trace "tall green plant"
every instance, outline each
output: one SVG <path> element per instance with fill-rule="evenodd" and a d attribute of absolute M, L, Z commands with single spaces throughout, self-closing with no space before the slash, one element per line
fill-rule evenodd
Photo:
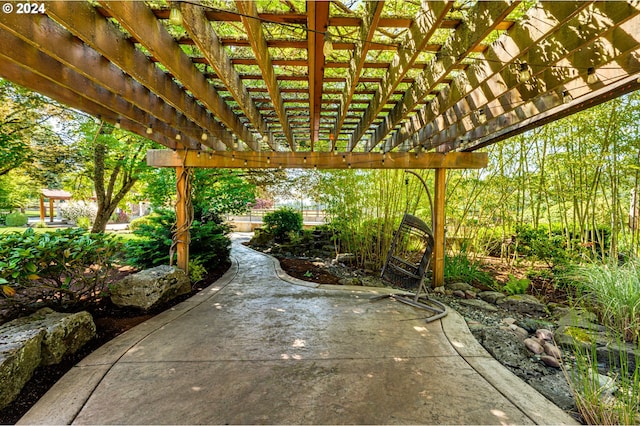
<path fill-rule="evenodd" d="M 607 326 L 614 332 L 620 333 L 626 342 L 637 342 L 640 334 L 640 265 L 636 262 L 631 262 L 621 266 L 616 264 L 600 265 L 594 264 L 574 267 L 566 272 L 564 278 L 575 285 L 583 295 L 582 300 L 586 303 L 596 305 L 591 309 L 598 314 L 603 324 Z"/>

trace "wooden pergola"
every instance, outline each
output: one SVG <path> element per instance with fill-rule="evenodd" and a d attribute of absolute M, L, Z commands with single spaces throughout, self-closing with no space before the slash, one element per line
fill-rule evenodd
<path fill-rule="evenodd" d="M 170 150 L 149 152 L 148 163 L 160 167 L 175 167 L 179 175 L 188 167 L 429 168 L 436 169 L 434 283 L 441 285 L 444 254 L 444 203 L 445 175 L 448 168 L 484 167 L 487 155 L 474 151 L 503 139 L 640 88 L 640 5 L 638 1 L 431 1 L 421 0 L 369 1 L 341 0 L 327 1 L 267 0 L 253 1 L 55 1 L 3 8 L 0 18 L 0 76 L 162 144 Z M 184 229 L 185 196 L 180 198 L 178 264 L 185 269 L 188 261 L 188 229 Z"/>

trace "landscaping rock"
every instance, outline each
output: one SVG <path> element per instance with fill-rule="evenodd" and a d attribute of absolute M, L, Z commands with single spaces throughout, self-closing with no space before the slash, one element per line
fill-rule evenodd
<path fill-rule="evenodd" d="M 465 298 L 468 299 L 476 299 L 476 293 L 477 292 L 468 290 L 464 292 L 465 294 Z"/>
<path fill-rule="evenodd" d="M 554 345 L 554 344 L 550 342 L 546 342 L 543 346 L 544 350 L 544 352 L 548 355 L 553 357 L 559 360 L 562 358 L 562 354 L 559 348 Z"/>
<path fill-rule="evenodd" d="M 517 324 L 512 324 L 509 326 L 509 330 L 516 334 L 518 337 L 524 340 L 525 339 L 529 336 L 529 332 L 523 328 L 516 325 Z"/>
<path fill-rule="evenodd" d="M 383 281 L 378 277 L 370 276 L 366 276 L 361 278 L 361 282 L 363 286 L 370 287 L 385 287 L 385 285 Z"/>
<path fill-rule="evenodd" d="M 562 409 L 566 411 L 576 411 L 575 401 L 571 392 L 570 388 L 564 375 L 561 371 L 556 373 L 529 379 L 527 383 Z"/>
<path fill-rule="evenodd" d="M 502 293 L 494 291 L 484 291 L 478 293 L 477 296 L 481 299 L 489 303 L 496 304 L 498 303 L 498 301 L 503 299 L 507 296 Z"/>
<path fill-rule="evenodd" d="M 553 324 L 547 321 L 542 320 L 534 318 L 522 318 L 516 322 L 517 325 L 523 328 L 532 334 L 535 334 L 536 330 L 543 328 L 552 328 Z"/>
<path fill-rule="evenodd" d="M 545 352 L 545 350 L 541 344 L 535 340 L 531 338 L 524 339 L 524 343 L 527 348 L 528 349 L 535 354 L 540 354 Z"/>
<path fill-rule="evenodd" d="M 340 263 L 349 264 L 351 264 L 356 262 L 356 256 L 355 254 L 347 253 L 338 253 L 335 260 Z"/>
<path fill-rule="evenodd" d="M 30 329 L 26 326 L 17 327 L 15 328 L 11 326 L 11 322 L 0 326 L 0 409 L 4 408 L 12 402 L 18 395 L 23 387 L 32 376 L 33 373 L 40 363 L 41 355 L 41 343 L 45 333 L 42 329 Z"/>
<path fill-rule="evenodd" d="M 541 361 L 546 365 L 550 367 L 556 368 L 560 368 L 560 363 L 558 359 L 552 356 L 548 355 L 544 355 L 540 357 Z"/>
<path fill-rule="evenodd" d="M 188 277 L 182 270 L 169 266 L 163 265 L 134 274 L 128 276 L 111 287 L 111 300 L 115 305 L 125 307 L 133 307 L 145 310 L 149 310 L 176 297 L 191 292 L 191 285 Z"/>
<path fill-rule="evenodd" d="M 554 336 L 553 337 L 553 333 L 549 330 L 545 329 L 538 329 L 535 334 L 537 338 L 548 341 L 552 341 Z"/>
<path fill-rule="evenodd" d="M 59 363 L 65 355 L 74 353 L 95 336 L 96 327 L 90 314 L 86 312 L 74 313 L 69 314 L 56 312 L 49 308 L 44 308 L 31 315 L 14 320 L 0 326 L 0 409 L 11 403 L 39 365 L 47 365 Z"/>
<path fill-rule="evenodd" d="M 472 307 L 482 309 L 486 311 L 494 312 L 498 311 L 498 308 L 491 304 L 479 299 L 467 299 L 459 301 L 461 304 Z"/>
<path fill-rule="evenodd" d="M 464 292 L 469 291 L 476 291 L 475 287 L 463 282 L 456 282 L 458 283 L 447 284 L 445 285 L 447 289 L 454 291 L 460 291 Z"/>
<path fill-rule="evenodd" d="M 522 343 L 521 339 L 509 330 L 504 330 L 497 328 L 486 328 L 479 331 L 476 336 L 480 342 L 494 358 L 504 365 L 510 367 L 514 373 L 523 378 L 533 377 L 537 377 L 545 374 L 545 367 L 531 358 L 531 354 Z"/>
<path fill-rule="evenodd" d="M 461 290 L 456 290 L 452 293 L 455 297 L 464 299 L 466 296 L 465 292 Z"/>
<path fill-rule="evenodd" d="M 518 312 L 527 315 L 545 315 L 549 313 L 546 306 L 539 301 L 533 295 L 516 295 L 508 296 L 498 302 L 498 305 L 504 309 L 509 311 Z"/>
<path fill-rule="evenodd" d="M 82 347 L 96 335 L 96 327 L 91 316 L 88 312 L 70 313 L 60 313 L 48 308 L 44 308 L 29 316 L 17 319 L 11 322 L 17 326 L 24 326 L 32 329 L 43 330 L 44 334 L 42 339 L 41 358 L 40 365 L 47 365 L 58 364 L 62 359 L 66 355 L 74 353 Z"/>

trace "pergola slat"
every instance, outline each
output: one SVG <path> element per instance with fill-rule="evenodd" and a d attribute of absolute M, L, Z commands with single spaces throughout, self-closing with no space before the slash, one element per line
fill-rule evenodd
<path fill-rule="evenodd" d="M 211 134 L 217 139 L 232 147 L 232 134 L 215 122 L 205 110 L 191 99 L 167 76 L 158 69 L 152 66 L 143 53 L 139 51 L 119 34 L 114 27 L 110 24 L 86 3 L 76 2 L 73 9 L 63 2 L 51 2 L 46 4 L 47 15 L 61 23 L 73 34 L 140 83 Z M 24 16 L 25 19 L 31 19 L 31 16 Z"/>
<path fill-rule="evenodd" d="M 205 15 L 205 8 L 187 3 L 180 3 L 180 8 L 183 18 L 183 25 L 196 45 L 205 56 L 208 61 L 233 97 L 238 103 L 254 128 L 262 135 L 267 137 L 270 144 L 271 140 L 268 136 L 268 129 L 255 105 L 237 73 L 233 67 L 231 60 L 226 53 Z"/>
<path fill-rule="evenodd" d="M 437 30 L 447 14 L 453 6 L 453 2 L 447 1 L 429 2 L 423 1 L 423 11 L 412 24 L 408 34 L 403 44 L 404 48 L 400 49 L 386 77 L 382 81 L 381 86 L 374 96 L 373 104 L 363 118 L 356 131 L 352 136 L 348 150 L 352 150 L 381 111 L 379 110 L 384 106 L 407 73 L 417 59 L 419 54 Z"/>
<path fill-rule="evenodd" d="M 377 146 L 397 124 L 398 124 L 413 110 L 417 103 L 435 89 L 437 85 L 442 83 L 451 70 L 463 60 L 470 52 L 474 48 L 492 32 L 496 27 L 520 2 L 508 0 L 504 1 L 479 2 L 474 6 L 476 10 L 472 13 L 478 18 L 463 28 L 458 28 L 451 38 L 436 57 L 407 92 L 403 98 L 403 102 L 397 105 L 386 119 L 375 130 L 375 136 L 369 140 L 366 146 L 366 150 L 370 150 Z M 390 147 L 382 147 L 386 151 Z"/>
<path fill-rule="evenodd" d="M 282 100 L 281 94 L 278 87 L 270 56 L 261 24 L 258 18 L 257 8 L 255 2 L 241 0 L 237 0 L 236 5 L 241 13 L 241 20 L 249 36 L 254 54 L 256 58 L 276 111 L 284 131 L 285 138 L 291 150 L 295 152 L 296 148 Z"/>
<path fill-rule="evenodd" d="M 329 1 L 307 1 L 307 25 L 310 31 L 307 35 L 308 51 L 308 63 L 309 81 L 308 79 L 310 130 L 310 147 L 312 152 L 319 137 L 319 130 L 321 106 L 325 64 L 326 60 L 323 49 L 325 39 L 324 34 L 327 30 L 329 13 Z"/>
<path fill-rule="evenodd" d="M 559 67 L 553 72 L 547 69 L 536 72 L 536 65 L 532 67 L 533 78 L 545 84 L 546 93 L 558 90 L 570 89 L 569 83 L 576 80 L 579 86 L 586 85 L 586 72 L 579 74 L 570 72 L 575 67 L 586 70 L 590 65 L 596 69 L 606 64 L 617 55 L 626 53 L 622 49 L 637 47 L 637 39 L 629 38 L 626 31 L 620 27 L 628 22 L 633 32 L 640 29 L 640 10 L 636 9 L 635 12 L 626 11 L 618 5 L 606 1 L 597 5 L 603 18 L 608 22 L 614 22 L 617 26 L 603 25 L 584 29 L 585 39 L 577 39 L 569 34 L 564 35 L 555 33 L 548 39 L 548 44 L 563 46 L 560 48 L 556 47 L 553 52 L 558 61 Z M 498 117 L 502 117 L 502 121 L 511 123 L 528 118 L 533 114 L 543 112 L 550 107 L 548 98 L 541 100 L 539 94 L 531 90 L 522 88 L 517 92 L 512 88 L 487 104 L 489 110 Z M 433 138 L 432 147 L 451 141 L 452 132 L 445 138 L 446 127 L 435 135 L 429 135 L 426 128 L 419 133 L 422 138 Z M 531 49 L 529 59 L 551 54 L 551 50 Z M 577 16 L 572 20 L 576 25 L 592 12 L 587 11 L 581 16 Z M 471 129 L 460 129 L 460 137 Z M 462 106 L 459 110 L 465 110 L 467 115 L 472 112 Z M 555 101 L 559 104 L 564 101 L 558 96 Z M 491 128 L 492 118 L 484 128 Z M 457 119 L 449 125 L 457 125 L 459 120 Z M 612 49 L 614 42 L 619 48 Z M 541 106 L 531 108 L 536 104 Z M 634 71 L 633 67 L 627 71 Z"/>
<path fill-rule="evenodd" d="M 208 84 L 202 75 L 193 65 L 166 30 L 156 19 L 152 12 L 141 2 L 115 1 L 106 1 L 101 3 L 126 29 L 138 39 L 144 41 L 144 46 L 157 58 L 161 58 L 162 63 L 193 93 L 195 98 L 199 100 L 229 128 L 233 130 L 248 146 L 255 150 L 260 149 L 254 137 L 238 119 L 227 105 Z"/>

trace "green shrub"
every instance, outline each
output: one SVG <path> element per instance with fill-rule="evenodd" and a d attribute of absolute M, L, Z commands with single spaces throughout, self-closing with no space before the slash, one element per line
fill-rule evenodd
<path fill-rule="evenodd" d="M 504 285 L 503 290 L 506 293 L 510 295 L 525 294 L 527 290 L 531 283 L 529 279 L 525 278 L 519 279 L 513 276 L 514 275 L 509 275 L 509 278 L 506 284 Z"/>
<path fill-rule="evenodd" d="M 136 228 L 133 233 L 141 238 L 126 242 L 126 255 L 127 263 L 140 268 L 147 268 L 169 263 L 169 252 L 172 242 L 172 228 L 175 222 L 175 212 L 164 210 L 148 216 L 146 220 L 136 224 Z M 227 225 L 219 223 L 213 220 L 207 221 L 194 221 L 191 227 L 191 240 L 189 248 L 191 259 L 200 261 L 206 268 L 214 269 L 219 265 L 227 262 L 229 258 L 231 242 L 228 236 L 230 229 Z"/>
<path fill-rule="evenodd" d="M 273 235 L 276 240 L 280 242 L 284 241 L 288 238 L 290 233 L 295 234 L 299 233 L 302 229 L 303 222 L 303 218 L 301 213 L 290 208 L 281 208 L 276 211 L 267 213 L 263 217 L 263 223 L 266 230 Z"/>
<path fill-rule="evenodd" d="M 42 221 L 38 221 L 34 226 L 36 228 L 46 228 L 48 227 L 46 223 L 47 222 L 40 220 Z"/>
<path fill-rule="evenodd" d="M 553 268 L 567 263 L 570 258 L 566 249 L 566 242 L 564 237 L 558 233 L 551 233 L 547 230 L 543 228 L 533 228 L 528 225 L 516 226 L 516 235 L 517 253 L 532 260 L 539 260 L 545 262 L 549 267 Z"/>
<path fill-rule="evenodd" d="M 5 219 L 5 222 L 7 226 L 12 227 L 16 227 L 25 226 L 28 222 L 28 217 L 24 214 L 18 212 L 15 212 L 8 214 Z"/>
<path fill-rule="evenodd" d="M 76 221 L 76 224 L 79 228 L 88 229 L 91 227 L 91 219 L 88 217 L 78 217 Z"/>
<path fill-rule="evenodd" d="M 453 256 L 446 256 L 444 264 L 444 278 L 446 282 L 465 282 L 472 285 L 478 285 L 491 288 L 496 287 L 492 276 L 487 272 L 482 270 L 480 264 L 468 258 L 467 254 L 464 252 L 460 252 Z"/>
<path fill-rule="evenodd" d="M 146 224 L 150 224 L 154 217 L 158 216 L 157 214 L 153 213 L 152 214 L 145 216 L 140 217 L 133 220 L 129 223 L 129 230 L 134 231 L 140 228 L 141 225 Z"/>
<path fill-rule="evenodd" d="M 11 288 L 21 290 L 13 299 L 17 304 L 33 306 L 38 305 L 67 307 L 87 304 L 100 297 L 108 285 L 113 275 L 112 263 L 122 247 L 110 234 L 89 234 L 80 229 L 68 229 L 47 233 L 36 233 L 32 228 L 23 232 L 14 232 L 0 235 L 0 280 Z"/>
<path fill-rule="evenodd" d="M 189 276 L 191 283 L 196 283 L 204 279 L 207 275 L 207 271 L 199 259 L 189 260 Z"/>

